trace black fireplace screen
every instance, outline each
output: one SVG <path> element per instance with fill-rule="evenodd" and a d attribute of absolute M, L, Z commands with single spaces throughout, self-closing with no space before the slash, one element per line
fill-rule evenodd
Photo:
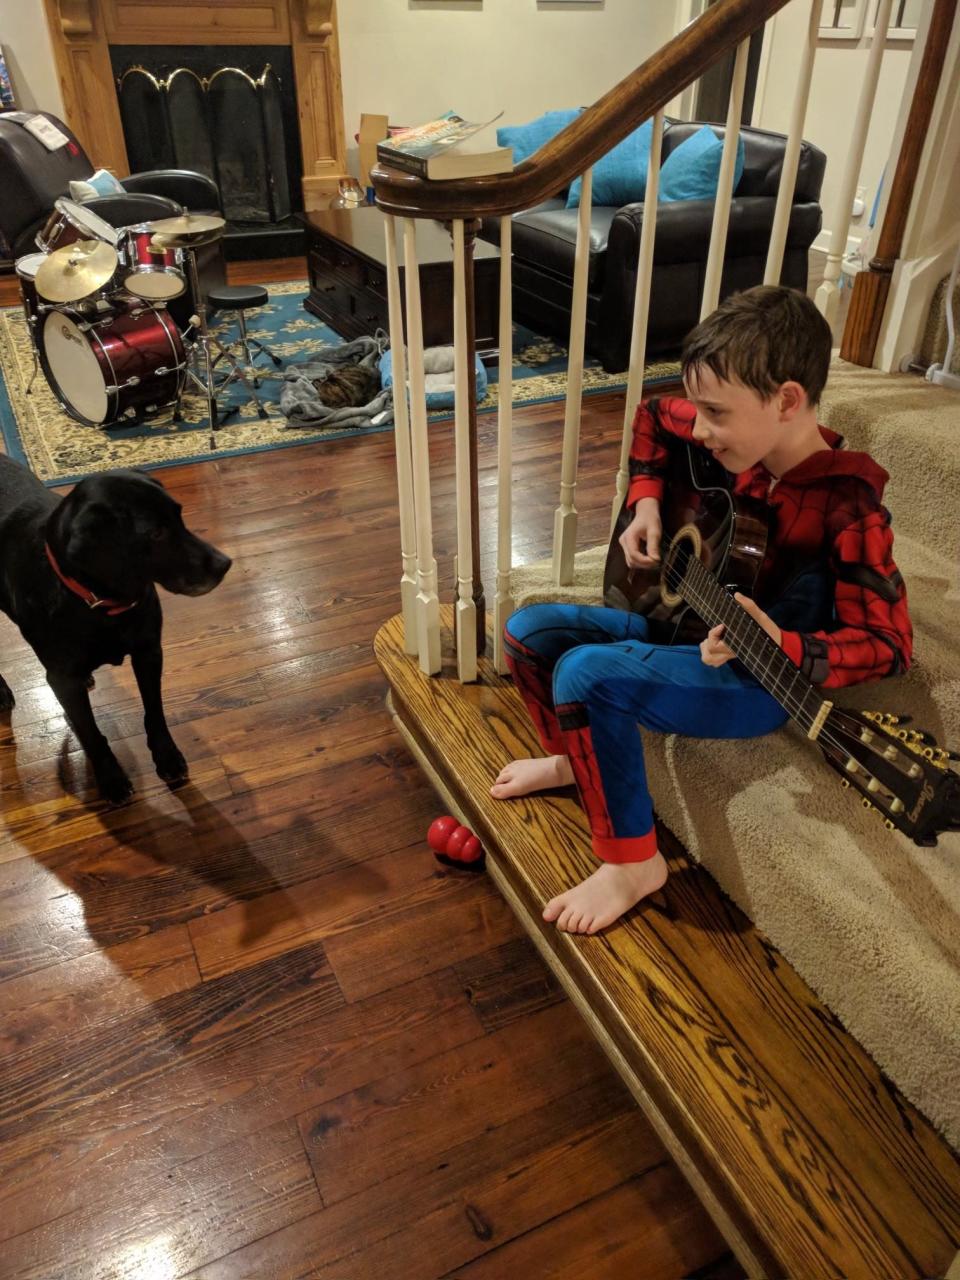
<path fill-rule="evenodd" d="M 212 178 L 219 186 L 225 217 L 234 223 L 279 223 L 301 206 L 299 150 L 291 67 L 276 66 L 278 59 L 290 63 L 289 50 L 270 48 L 268 61 L 249 48 L 132 48 L 115 46 L 111 49 L 129 161 L 133 172 L 169 167 L 197 170 Z"/>

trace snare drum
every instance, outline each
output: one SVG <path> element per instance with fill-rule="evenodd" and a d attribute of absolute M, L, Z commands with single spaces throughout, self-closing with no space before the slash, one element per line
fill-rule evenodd
<path fill-rule="evenodd" d="M 151 301 L 168 301 L 181 295 L 186 287 L 186 279 L 181 267 L 183 256 L 181 249 L 155 249 L 151 244 L 154 232 L 148 223 L 122 229 L 120 233 L 120 250 L 122 261 L 120 276 L 123 286 L 129 293 Z"/>
<path fill-rule="evenodd" d="M 36 271 L 47 256 L 43 253 L 37 253 L 20 257 L 15 264 L 15 270 L 18 276 L 25 315 L 32 338 L 36 339 L 36 328 L 41 306 L 47 306 L 42 304 L 37 292 L 35 281 Z"/>
<path fill-rule="evenodd" d="M 116 248 L 118 243 L 118 231 L 98 215 L 76 202 L 64 197 L 56 199 L 54 208 L 43 227 L 35 236 L 35 241 L 39 248 L 47 253 L 81 239 L 97 239 L 110 244 Z"/>
<path fill-rule="evenodd" d="M 179 332 L 166 310 L 134 307 L 94 323 L 85 323 L 59 309 L 46 316 L 42 327 L 41 362 L 51 386 L 68 415 L 87 425 L 105 425 L 127 418 L 140 419 L 177 400 L 185 370 L 184 350 Z"/>

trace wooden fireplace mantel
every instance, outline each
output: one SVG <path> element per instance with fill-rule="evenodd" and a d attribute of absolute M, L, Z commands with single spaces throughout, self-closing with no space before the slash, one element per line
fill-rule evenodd
<path fill-rule="evenodd" d="M 304 205 L 307 210 L 326 207 L 326 198 L 347 172 L 335 0 L 43 0 L 64 100 L 66 120 L 95 164 L 125 177 L 129 168 L 109 53 L 110 44 L 163 45 L 281 45 L 291 47 L 303 158 Z"/>

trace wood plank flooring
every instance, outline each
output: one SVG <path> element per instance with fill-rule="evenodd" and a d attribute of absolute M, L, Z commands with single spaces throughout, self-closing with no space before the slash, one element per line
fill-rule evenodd
<path fill-rule="evenodd" d="M 166 700 L 173 732 L 191 765 L 191 783 L 172 793 L 152 775 L 130 669 L 101 670 L 93 697 L 99 721 L 137 784 L 135 800 L 113 811 L 95 801 L 87 768 L 33 657 L 8 621 L 0 618 L 0 668 L 19 699 L 11 721 L 0 722 L 0 1272 L 5 1280 L 285 1280 L 303 1276 L 348 1280 L 501 1280 L 505 1277 L 734 1280 L 742 1271 L 488 879 L 439 870 L 423 837 L 440 806 L 392 727 L 371 647 L 376 628 L 397 609 L 399 557 L 391 433 L 164 470 L 189 524 L 229 552 L 236 562 L 220 590 L 199 600 L 165 596 Z M 544 405 L 517 415 L 516 558 L 527 560 L 549 549 L 563 405 Z M 623 406 L 618 395 L 587 400 L 578 498 L 583 544 L 604 537 Z M 436 548 L 442 586 L 449 599 L 454 551 L 452 428 L 432 428 Z M 495 422 L 481 417 L 483 580 L 493 584 Z M 231 270 L 233 280 L 268 278 L 261 262 Z M 297 260 L 275 267 L 274 279 L 303 273 Z"/>

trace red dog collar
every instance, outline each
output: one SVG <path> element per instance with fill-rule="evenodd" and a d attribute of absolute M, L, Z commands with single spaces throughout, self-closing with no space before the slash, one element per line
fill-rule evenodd
<path fill-rule="evenodd" d="M 49 545 L 45 544 L 46 554 L 52 568 L 60 580 L 68 589 L 79 597 L 92 609 L 103 608 L 108 615 L 116 615 L 127 611 L 135 607 L 138 602 L 125 603 L 120 601 L 97 597 L 95 593 L 74 579 L 64 574 L 60 568 Z"/>

